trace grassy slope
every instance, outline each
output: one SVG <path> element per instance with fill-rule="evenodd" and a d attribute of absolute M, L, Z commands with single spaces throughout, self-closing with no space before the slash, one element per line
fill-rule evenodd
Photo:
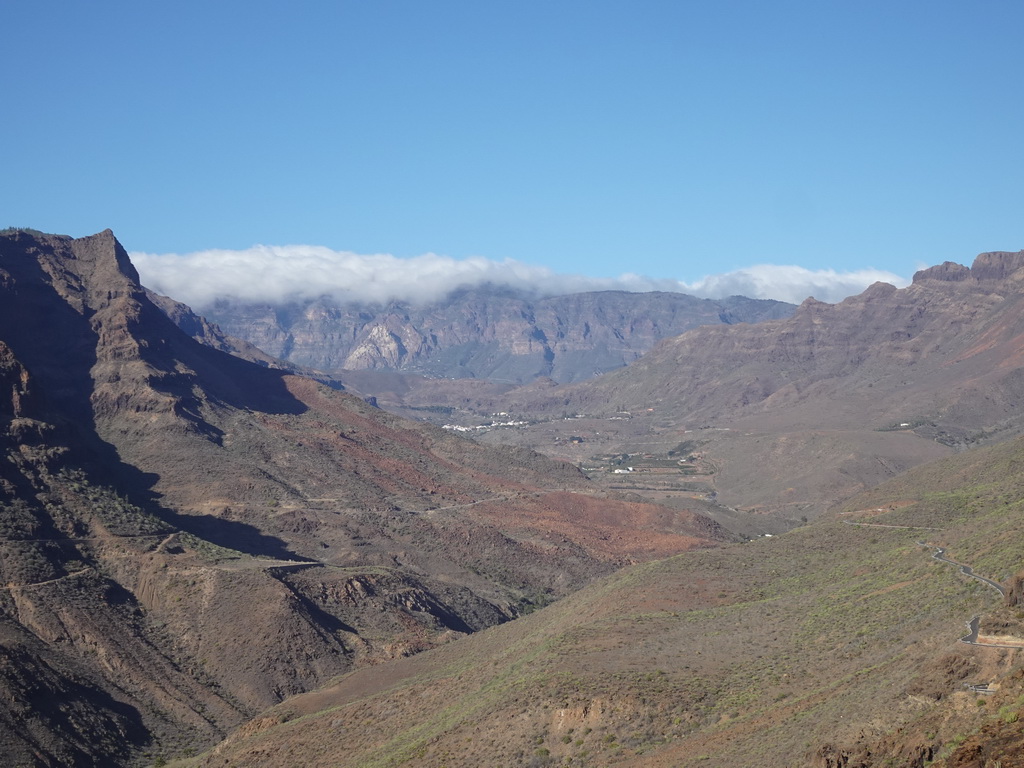
<path fill-rule="evenodd" d="M 326 690 L 289 700 L 229 740 L 200 765 L 231 765 L 442 766 L 574 764 L 755 766 L 810 765 L 824 745 L 884 741 L 897 727 L 905 727 L 903 742 L 889 746 L 895 756 L 909 743 L 938 754 L 945 742 L 977 729 L 994 710 L 963 691 L 962 682 L 990 682 L 1008 674 L 1019 652 L 972 648 L 956 643 L 972 614 L 1000 611 L 996 592 L 931 559 L 929 550 L 914 543 L 921 538 L 949 547 L 948 556 L 974 565 L 978 573 L 1002 579 L 1019 569 L 1024 543 L 1024 444 L 1016 442 L 943 461 L 895 481 L 849 505 L 847 512 L 912 498 L 916 502 L 881 514 L 852 512 L 841 517 L 894 525 L 921 525 L 944 531 L 857 527 L 833 517 L 772 539 L 684 555 L 626 569 L 538 613 L 417 657 L 356 672 Z"/>

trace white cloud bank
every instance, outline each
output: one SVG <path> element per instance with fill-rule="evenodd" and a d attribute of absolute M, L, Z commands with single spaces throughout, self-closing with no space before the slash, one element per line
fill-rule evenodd
<path fill-rule="evenodd" d="M 708 276 L 687 286 L 686 291 L 702 297 L 717 298 L 733 295 L 741 295 L 753 298 L 769 298 L 798 304 L 811 295 L 819 301 L 834 303 L 861 292 L 876 281 L 890 283 L 899 288 L 905 287 L 910 281 L 891 272 L 869 268 L 848 272 L 838 272 L 834 270 L 809 270 L 803 267 L 788 265 L 756 265 L 731 272 Z"/>
<path fill-rule="evenodd" d="M 744 295 L 753 298 L 769 298 L 798 303 L 811 295 L 820 301 L 837 302 L 879 280 L 902 287 L 909 281 L 889 272 L 871 269 L 846 272 L 807 269 L 794 266 L 760 265 L 706 277 L 693 283 L 628 274 L 613 278 L 597 278 L 556 273 L 549 269 L 511 260 L 495 261 L 479 257 L 460 259 L 430 254 L 404 259 L 385 254 L 364 255 L 335 251 L 322 246 L 298 246 L 257 246 L 244 250 L 210 250 L 184 254 L 130 254 L 145 286 L 203 311 L 219 298 L 276 304 L 328 296 L 340 302 L 385 302 L 394 300 L 423 303 L 441 300 L 452 290 L 489 283 L 523 290 L 540 296 L 599 290 L 674 291 L 710 298 Z"/>

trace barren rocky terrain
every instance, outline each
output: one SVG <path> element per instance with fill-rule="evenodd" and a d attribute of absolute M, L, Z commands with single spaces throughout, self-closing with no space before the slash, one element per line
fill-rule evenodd
<path fill-rule="evenodd" d="M 789 318 L 755 324 L 701 327 L 662 342 L 629 367 L 565 387 L 541 382 L 510 390 L 434 388 L 430 394 L 449 410 L 437 415 L 424 408 L 418 391 L 389 391 L 378 400 L 387 407 L 418 405 L 420 416 L 466 426 L 485 423 L 493 412 L 505 412 L 522 427 L 476 433 L 483 442 L 521 445 L 588 467 L 592 455 L 658 453 L 663 456 L 681 442 L 696 441 L 716 472 L 708 488 L 726 506 L 793 522 L 815 517 L 832 504 L 886 480 L 915 465 L 981 444 L 1013 437 L 1021 432 L 1021 353 L 1024 343 L 1024 252 L 981 253 L 970 268 L 950 263 L 920 271 L 905 290 L 880 283 L 834 306 L 808 300 Z"/>
<path fill-rule="evenodd" d="M 275 367 L 269 358 L 247 350 L 262 366 L 199 343 L 182 332 L 142 289 L 126 254 L 109 231 L 81 240 L 15 231 L 0 235 L 0 422 L 4 462 L 0 463 L 0 514 L 3 584 L 0 594 L 5 708 L 0 716 L 0 748 L 13 764 L 52 765 L 143 764 L 207 747 L 232 728 L 288 696 L 313 689 L 346 670 L 422 651 L 532 610 L 628 563 L 715 544 L 729 537 L 710 520 L 688 511 L 619 500 L 595 490 L 575 468 L 519 448 L 487 448 L 442 430 L 394 417 L 351 395 Z"/>

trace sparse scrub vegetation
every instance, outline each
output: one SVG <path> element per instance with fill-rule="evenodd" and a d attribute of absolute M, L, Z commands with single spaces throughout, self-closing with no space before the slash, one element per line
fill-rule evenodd
<path fill-rule="evenodd" d="M 427 730 L 418 730 L 417 743 L 425 743 L 487 711 L 485 702 L 506 701 L 520 691 L 528 703 L 521 716 L 533 720 L 588 705 L 594 694 L 616 703 L 621 714 L 606 710 L 601 719 L 617 728 L 600 731 L 595 742 L 589 725 L 557 737 L 553 746 L 545 734 L 533 734 L 533 747 L 578 760 L 586 745 L 635 756 L 667 747 L 693 731 L 726 723 L 779 722 L 760 730 L 759 748 L 784 752 L 793 734 L 822 723 L 841 723 L 842 707 L 864 706 L 892 694 L 893 681 L 902 679 L 921 662 L 912 639 L 936 632 L 955 644 L 958 626 L 978 602 L 996 600 L 930 559 L 930 550 L 916 545 L 917 532 L 894 529 L 881 533 L 835 523 L 818 523 L 765 545 L 761 558 L 742 560 L 727 551 L 694 553 L 681 559 L 643 565 L 615 574 L 592 589 L 563 600 L 558 606 L 522 620 L 528 623 L 513 666 L 485 665 L 491 672 L 471 700 L 450 708 Z M 687 584 L 694 573 L 730 573 L 730 592 L 751 597 L 724 605 L 695 605 L 684 610 L 642 610 L 646 595 L 663 594 L 677 580 Z M 638 608 L 629 615 L 615 614 L 597 623 L 597 632 L 559 623 L 584 611 L 579 602 L 595 607 L 626 593 Z M 742 765 L 746 748 L 739 741 L 730 753 Z M 624 662 L 635 655 L 638 667 L 630 672 Z M 758 627 L 756 634 L 737 633 L 737 627 Z M 617 669 L 601 667 L 615 657 Z M 472 676 L 467 658 L 459 666 Z M 717 588 L 706 597 L 717 599 Z"/>

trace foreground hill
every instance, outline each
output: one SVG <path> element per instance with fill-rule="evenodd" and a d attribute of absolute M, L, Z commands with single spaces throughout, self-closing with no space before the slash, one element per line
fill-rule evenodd
<path fill-rule="evenodd" d="M 760 321 L 790 315 L 794 306 L 782 302 L 734 297 L 721 300 L 700 299 L 679 293 L 607 291 L 534 299 L 508 289 L 484 287 L 454 292 L 442 302 L 424 306 L 398 302 L 387 305 L 339 305 L 327 298 L 283 306 L 247 304 L 224 299 L 203 312 L 229 334 L 248 341 L 272 355 L 322 371 L 359 370 L 395 371 L 437 378 L 485 378 L 517 384 L 545 376 L 564 383 L 581 380 L 630 363 L 661 339 L 701 325 Z"/>
<path fill-rule="evenodd" d="M 1019 605 L 1024 529 L 1024 442 L 1020 439 L 923 466 L 801 529 L 773 538 L 675 557 L 622 570 L 531 616 L 412 658 L 349 674 L 322 690 L 290 699 L 240 729 L 209 754 L 187 766 L 516 766 L 576 765 L 864 768 L 875 766 L 984 768 L 1021 765 L 1024 743 L 1018 722 L 1024 710 L 1024 635 Z M 942 546 L 946 555 L 1011 588 L 1008 597 L 931 556 Z M 958 642 L 971 616 L 981 616 L 979 646 Z"/>
<path fill-rule="evenodd" d="M 209 745 L 228 729 L 285 697 L 310 689 L 353 667 L 411 654 L 508 620 L 627 563 L 712 544 L 723 536 L 713 523 L 692 513 L 586 495 L 587 482 L 574 468 L 519 449 L 488 449 L 428 426 L 406 422 L 314 381 L 233 357 L 187 337 L 150 299 L 111 232 L 79 239 L 12 231 L 0 233 L 0 686 L 6 705 L 0 716 L 0 751 L 13 765 L 124 765 Z"/>

